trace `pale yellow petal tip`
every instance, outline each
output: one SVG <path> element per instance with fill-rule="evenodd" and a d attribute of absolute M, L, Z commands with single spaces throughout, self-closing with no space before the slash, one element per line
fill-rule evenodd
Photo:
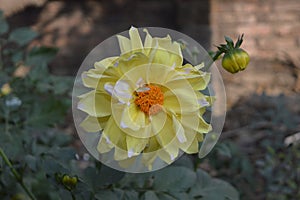
<path fill-rule="evenodd" d="M 113 145 L 108 139 L 109 138 L 105 137 L 102 133 L 102 135 L 97 145 L 97 151 L 101 154 L 107 153 L 108 152 L 112 150 L 114 146 Z"/>
<path fill-rule="evenodd" d="M 98 132 L 103 129 L 101 128 L 103 127 L 101 127 L 97 117 L 88 116 L 80 123 L 80 127 L 82 127 L 85 131 L 90 132 Z"/>

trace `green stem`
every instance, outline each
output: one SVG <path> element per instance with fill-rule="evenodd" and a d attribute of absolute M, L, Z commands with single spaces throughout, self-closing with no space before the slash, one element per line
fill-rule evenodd
<path fill-rule="evenodd" d="M 212 57 L 213 61 L 216 61 L 222 53 L 225 53 L 221 51 L 217 51 L 213 58 Z"/>
<path fill-rule="evenodd" d="M 27 194 L 27 195 L 31 198 L 29 199 L 36 200 L 35 196 L 32 193 L 26 186 L 23 181 L 22 177 L 16 170 L 13 166 L 11 162 L 9 160 L 1 147 L 0 148 L 0 155 L 3 159 L 6 164 L 7 164 L 10 169 L 10 170 L 16 179 Z"/>
<path fill-rule="evenodd" d="M 76 200 L 76 198 L 72 191 L 70 191 L 72 199 L 72 200 Z"/>
<path fill-rule="evenodd" d="M 211 66 L 213 63 L 214 62 L 217 60 L 218 60 L 219 56 L 223 53 L 225 52 L 218 50 L 214 56 L 212 57 L 212 61 L 211 59 L 209 63 L 207 63 L 207 65 L 206 69 L 208 70 Z"/>
<path fill-rule="evenodd" d="M 5 134 L 7 134 L 8 136 L 9 132 L 9 111 L 6 111 L 5 118 Z"/>
<path fill-rule="evenodd" d="M 3 55 L 2 57 L 3 47 L 1 40 L 0 42 L 0 71 L 4 68 L 3 61 Z"/>

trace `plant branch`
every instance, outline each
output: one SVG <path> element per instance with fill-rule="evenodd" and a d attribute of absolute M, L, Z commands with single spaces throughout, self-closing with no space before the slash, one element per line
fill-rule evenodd
<path fill-rule="evenodd" d="M 32 193 L 26 186 L 23 181 L 22 177 L 16 170 L 13 166 L 11 162 L 10 162 L 8 158 L 1 147 L 0 148 L 0 155 L 3 159 L 6 164 L 7 164 L 15 178 L 19 183 L 30 198 L 30 199 L 35 200 L 36 200 L 35 196 Z"/>

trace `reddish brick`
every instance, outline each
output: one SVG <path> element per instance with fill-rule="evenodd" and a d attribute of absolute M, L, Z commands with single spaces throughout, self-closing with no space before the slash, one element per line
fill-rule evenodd
<path fill-rule="evenodd" d="M 241 33 L 244 33 L 250 36 L 260 36 L 260 37 L 269 35 L 272 31 L 272 26 L 271 28 L 270 24 L 264 23 L 266 24 L 258 24 L 250 26 L 248 26 L 242 25 L 237 27 L 237 31 Z"/>

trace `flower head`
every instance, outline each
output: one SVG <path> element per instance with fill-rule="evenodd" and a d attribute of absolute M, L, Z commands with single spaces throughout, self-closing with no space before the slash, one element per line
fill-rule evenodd
<path fill-rule="evenodd" d="M 180 155 L 180 151 L 188 153 L 198 153 L 199 144 L 203 139 L 203 134 L 210 131 L 211 127 L 203 118 L 203 114 L 212 99 L 199 91 L 206 89 L 210 78 L 210 73 L 200 71 L 202 65 L 194 66 L 190 64 L 183 64 L 183 57 L 179 43 L 172 41 L 171 37 L 167 36 L 163 38 L 152 37 L 145 28 L 145 41 L 141 39 L 138 29 L 132 27 L 129 31 L 129 38 L 122 36 L 117 36 L 121 54 L 118 56 L 106 58 L 94 64 L 94 68 L 82 73 L 82 79 L 84 86 L 93 90 L 80 96 L 78 108 L 88 114 L 86 119 L 81 123 L 81 127 L 88 132 L 102 132 L 97 148 L 100 155 L 113 151 L 114 160 L 119 161 L 121 166 L 126 167 L 140 159 L 150 170 L 155 159 L 160 159 L 167 163 L 171 163 Z"/>
<path fill-rule="evenodd" d="M 226 36 L 225 35 L 226 44 L 222 44 L 218 47 L 218 51 L 216 55 L 218 56 L 223 53 L 224 53 L 224 55 L 222 59 L 222 65 L 224 69 L 231 73 L 237 73 L 237 72 L 245 70 L 250 60 L 249 54 L 244 50 L 240 48 L 241 45 L 243 41 L 243 33 L 242 36 L 238 38 L 238 39 L 235 45 L 232 39 Z"/>

